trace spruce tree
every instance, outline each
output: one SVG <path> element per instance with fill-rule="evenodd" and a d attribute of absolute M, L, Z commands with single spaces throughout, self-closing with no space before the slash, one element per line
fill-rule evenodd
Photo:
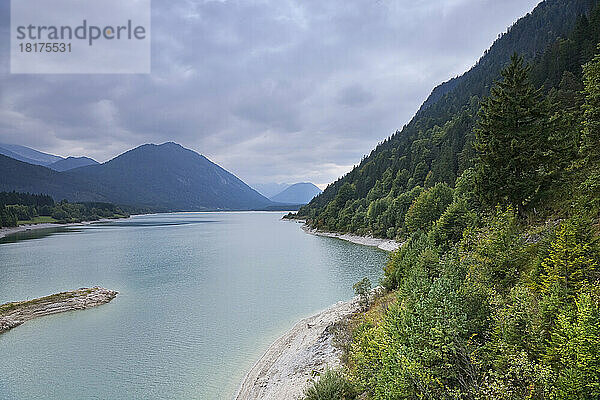
<path fill-rule="evenodd" d="M 522 57 L 514 53 L 509 64 L 501 73 L 503 79 L 497 82 L 491 90 L 491 96 L 482 102 L 476 134 L 475 148 L 479 153 L 476 161 L 477 173 L 477 191 L 483 204 L 492 207 L 498 204 L 510 204 L 515 206 L 521 216 L 537 192 L 541 181 L 544 149 L 546 142 L 547 107 L 540 94 L 531 83 L 529 76 L 530 67 L 525 65 Z"/>
<path fill-rule="evenodd" d="M 581 153 L 584 167 L 582 171 L 586 176 L 580 187 L 582 195 L 582 203 L 585 207 L 593 212 L 600 212 L 600 53 L 589 63 L 584 66 L 584 73 L 585 97 Z"/>

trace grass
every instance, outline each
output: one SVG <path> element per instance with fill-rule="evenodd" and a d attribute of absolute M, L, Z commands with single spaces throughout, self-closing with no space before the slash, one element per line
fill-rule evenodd
<path fill-rule="evenodd" d="M 32 218 L 34 219 L 26 220 L 22 220 L 18 221 L 18 225 L 34 224 L 49 223 L 55 223 L 58 221 L 57 220 L 49 216 L 39 216 L 37 217 Z"/>

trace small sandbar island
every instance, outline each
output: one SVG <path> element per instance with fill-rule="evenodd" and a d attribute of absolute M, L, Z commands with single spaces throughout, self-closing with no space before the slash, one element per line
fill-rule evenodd
<path fill-rule="evenodd" d="M 99 287 L 93 287 L 91 288 L 81 288 L 76 290 L 59 293 L 31 300 L 16 302 L 11 302 L 0 305 L 0 334 L 20 325 L 32 319 L 48 315 L 64 312 L 85 309 L 101 305 L 109 302 L 116 297 L 119 292 Z"/>

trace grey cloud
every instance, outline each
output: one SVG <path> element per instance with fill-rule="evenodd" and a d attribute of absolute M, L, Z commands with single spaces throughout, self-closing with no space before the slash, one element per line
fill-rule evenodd
<path fill-rule="evenodd" d="M 370 92 L 366 90 L 359 84 L 355 84 L 346 87 L 339 91 L 336 99 L 339 104 L 353 107 L 362 106 L 369 103 L 374 99 L 374 95 Z"/>
<path fill-rule="evenodd" d="M 194 0 L 153 0 L 152 51 L 152 75 L 12 75 L 8 73 L 9 2 L 0 2 L 0 142 L 14 142 L 63 155 L 87 155 L 103 161 L 144 142 L 175 141 L 204 154 L 248 182 L 279 182 L 312 181 L 318 184 L 329 183 L 347 171 L 382 140 L 407 122 L 434 86 L 470 68 L 501 31 L 534 7 L 538 0 L 384 0 L 374 1 L 350 0 L 238 0 L 216 1 Z"/>

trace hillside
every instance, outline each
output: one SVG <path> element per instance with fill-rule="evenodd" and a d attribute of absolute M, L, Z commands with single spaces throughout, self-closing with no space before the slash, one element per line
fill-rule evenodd
<path fill-rule="evenodd" d="M 12 158 L 0 155 L 0 192 L 7 192 L 14 191 L 28 193 L 33 193 L 48 194 L 58 201 L 65 199 L 72 201 L 106 201 L 105 197 L 92 188 L 93 184 L 78 177 L 68 177 L 63 174 L 45 167 L 16 160 Z"/>
<path fill-rule="evenodd" d="M 97 189 L 114 203 L 156 207 L 171 210 L 232 209 L 251 209 L 262 208 L 272 205 L 270 201 L 258 193 L 232 174 L 202 156 L 175 143 L 167 143 L 160 145 L 146 144 L 129 151 L 103 164 L 75 169 L 64 173 L 76 179 L 83 179 L 94 182 Z"/>
<path fill-rule="evenodd" d="M 299 216 L 310 220 L 312 225 L 326 230 L 347 231 L 391 238 L 405 234 L 404 215 L 421 188 L 433 187 L 437 182 L 454 186 L 456 179 L 473 164 L 475 153 L 473 146 L 475 122 L 481 99 L 488 94 L 492 83 L 500 77 L 500 71 L 509 61 L 510 56 L 515 52 L 534 62 L 532 79 L 536 86 L 544 86 L 545 93 L 561 85 L 563 74 L 581 80 L 581 64 L 590 59 L 599 35 L 600 17 L 597 10 L 590 14 L 591 7 L 596 1 L 580 0 L 548 0 L 541 3 L 529 14 L 518 21 L 487 50 L 480 60 L 470 71 L 436 88 L 411 121 L 406 126 L 379 145 L 350 172 L 331 185 L 320 195 L 299 211 Z"/>
<path fill-rule="evenodd" d="M 28 164 L 0 155 L 0 191 L 13 191 L 49 194 L 56 200 L 66 199 L 70 201 L 100 201 L 165 211 L 232 209 L 237 210 L 266 209 L 277 205 L 256 192 L 235 176 L 202 156 L 175 143 L 167 143 L 160 145 L 148 144 L 137 147 L 105 163 L 77 168 L 62 172 L 57 172 L 45 167 Z"/>
<path fill-rule="evenodd" d="M 366 305 L 361 313 L 337 325 L 336 344 L 344 350 L 341 370 L 326 373 L 307 391 L 304 400 L 344 398 L 377 400 L 418 399 L 511 400 L 515 399 L 560 400 L 600 398 L 600 92 L 600 5 L 579 16 L 582 8 L 595 2 L 545 1 L 501 38 L 472 71 L 437 90 L 408 126 L 381 145 L 354 170 L 300 211 L 317 228 L 391 237 L 403 244 L 388 257 L 380 284 L 387 290 L 373 301 L 367 295 L 372 284 L 366 278 L 353 286 Z M 571 28 L 536 54 L 531 46 L 539 37 L 550 39 L 570 24 Z M 493 65 L 490 54 L 508 55 L 501 69 L 478 69 L 479 65 Z M 528 32 L 527 36 L 511 35 L 516 32 Z"/>
<path fill-rule="evenodd" d="M 0 143 L 0 154 L 21 161 L 26 162 L 30 164 L 46 166 L 55 162 L 62 160 L 63 158 L 61 157 L 41 152 L 24 146 Z"/>
<path fill-rule="evenodd" d="M 80 167 L 99 164 L 98 162 L 88 157 L 67 157 L 67 158 L 59 160 L 53 163 L 47 165 L 48 168 L 61 172 Z"/>
<path fill-rule="evenodd" d="M 292 204 L 307 204 L 316 196 L 323 192 L 318 188 L 318 187 L 311 183 L 297 183 L 288 187 L 281 192 L 270 198 L 272 201 L 276 202 Z"/>
<path fill-rule="evenodd" d="M 284 183 L 253 183 L 255 184 L 250 184 L 250 186 L 264 196 L 270 198 L 278 194 L 283 191 L 291 185 Z"/>

